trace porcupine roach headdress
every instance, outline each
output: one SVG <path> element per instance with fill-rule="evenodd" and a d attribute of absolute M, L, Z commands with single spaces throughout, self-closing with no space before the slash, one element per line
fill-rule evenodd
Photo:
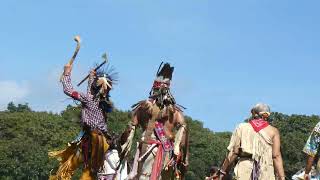
<path fill-rule="evenodd" d="M 161 107 L 163 107 L 170 104 L 176 104 L 175 100 L 170 91 L 170 85 L 172 78 L 172 76 L 174 69 L 175 68 L 169 65 L 171 64 L 167 63 L 163 64 L 163 62 L 162 62 L 159 67 L 156 75 L 156 79 L 154 81 L 152 88 L 150 92 L 150 96 L 149 98 L 156 100 L 156 103 Z"/>
<path fill-rule="evenodd" d="M 118 80 L 118 73 L 116 72 L 114 67 L 109 67 L 109 63 L 105 69 L 99 69 L 96 73 L 96 75 L 91 86 L 91 90 L 92 94 L 95 98 L 99 100 L 99 104 L 100 108 L 104 110 L 106 112 L 111 112 L 113 108 L 113 104 L 111 100 L 110 99 L 110 95 L 109 93 L 113 86 Z"/>

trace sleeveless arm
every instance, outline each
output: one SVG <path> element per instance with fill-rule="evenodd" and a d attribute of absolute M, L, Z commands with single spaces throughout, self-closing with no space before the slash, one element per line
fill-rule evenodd
<path fill-rule="evenodd" d="M 177 123 L 176 127 L 177 125 L 178 130 L 175 137 L 174 146 L 174 153 L 175 155 L 179 155 L 180 153 L 180 148 L 182 141 L 182 140 L 185 135 L 186 128 L 186 124 L 184 118 L 184 117 L 180 111 L 176 111 L 174 115 L 175 117 L 175 119 Z M 184 141 L 183 143 L 185 143 Z"/>
<path fill-rule="evenodd" d="M 281 153 L 280 148 L 280 135 L 278 130 L 276 128 L 275 134 L 273 138 L 272 152 L 273 162 L 275 169 L 276 172 L 279 179 L 285 179 L 285 176 L 283 166 L 283 162 Z"/>

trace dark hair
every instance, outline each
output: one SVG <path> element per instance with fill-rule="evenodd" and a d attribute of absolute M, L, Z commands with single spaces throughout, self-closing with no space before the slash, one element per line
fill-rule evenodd
<path fill-rule="evenodd" d="M 95 77 L 90 88 L 91 89 L 91 93 L 94 97 L 94 99 L 99 99 L 99 106 L 104 112 L 108 113 L 112 112 L 113 108 L 113 104 L 110 99 L 109 90 L 104 98 L 99 92 L 102 87 L 102 85 L 98 86 L 97 84 L 98 78 L 104 76 L 100 74 Z M 112 86 L 112 82 L 108 82 L 111 84 Z"/>
<path fill-rule="evenodd" d="M 102 100 L 99 102 L 99 106 L 104 112 L 108 113 L 112 112 L 113 108 L 112 102 L 109 100 L 109 98 L 108 98 L 104 100 Z"/>
<path fill-rule="evenodd" d="M 101 85 L 99 86 L 95 85 L 97 84 L 97 78 L 95 78 L 92 83 L 90 88 L 91 92 L 91 93 L 95 98 L 99 92 L 100 91 Z"/>
<path fill-rule="evenodd" d="M 211 175 L 215 174 L 218 170 L 219 168 L 216 166 L 211 166 L 209 172 L 210 172 L 210 176 Z"/>
<path fill-rule="evenodd" d="M 98 96 L 100 90 L 102 87 L 102 85 L 99 85 L 98 87 L 97 82 L 98 81 L 100 77 L 104 77 L 104 74 L 97 74 L 94 79 L 92 83 L 90 88 L 91 92 L 92 95 L 96 97 L 94 98 L 97 98 L 97 94 Z M 109 81 L 107 82 L 111 84 L 110 85 L 114 84 L 111 82 L 113 81 Z M 107 93 L 107 96 L 109 96 L 109 90 Z"/>
<path fill-rule="evenodd" d="M 120 141 L 120 140 L 119 136 L 115 135 L 113 135 L 111 139 L 111 143 L 109 147 L 110 150 L 114 149 L 118 151 L 119 155 L 122 151 Z"/>

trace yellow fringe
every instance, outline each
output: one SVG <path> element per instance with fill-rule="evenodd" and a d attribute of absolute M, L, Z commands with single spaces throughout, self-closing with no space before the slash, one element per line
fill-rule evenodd
<path fill-rule="evenodd" d="M 74 145 L 72 145 L 63 150 L 57 151 L 53 151 L 48 153 L 49 157 L 56 158 L 60 161 L 60 165 L 55 175 L 51 175 L 49 178 L 49 180 L 70 180 L 72 176 L 82 160 L 81 152 L 78 150 L 78 146 Z"/>
<path fill-rule="evenodd" d="M 61 162 L 60 163 L 59 167 L 55 175 L 51 175 L 49 176 L 49 180 L 71 180 L 71 178 L 75 171 L 78 167 L 83 161 L 82 156 L 80 145 L 72 144 L 72 145 L 68 147 L 65 149 L 57 151 L 52 151 L 48 153 L 49 157 L 54 158 Z M 91 131 L 92 143 L 92 152 L 91 157 L 98 156 L 98 165 L 101 166 L 103 165 L 103 158 L 99 154 L 95 154 L 95 149 L 98 148 L 101 150 L 105 153 L 106 153 L 109 147 L 105 137 L 103 135 L 97 134 L 94 130 L 92 133 Z M 90 171 L 91 167 L 89 167 L 84 169 L 82 173 L 81 180 L 94 180 L 94 176 L 92 175 Z M 98 140 L 99 142 L 98 146 L 95 144 Z"/>

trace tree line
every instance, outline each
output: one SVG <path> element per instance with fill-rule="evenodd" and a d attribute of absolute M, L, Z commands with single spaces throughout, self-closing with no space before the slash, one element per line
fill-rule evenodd
<path fill-rule="evenodd" d="M 20 104 L 16 105 L 10 102 L 6 111 L 0 111 L 0 179 L 48 179 L 50 172 L 59 165 L 56 160 L 48 158 L 48 151 L 64 148 L 68 142 L 76 136 L 80 129 L 79 123 L 80 115 L 80 108 L 68 105 L 65 110 L 58 114 L 47 112 L 35 112 L 26 104 Z M 190 163 L 186 180 L 203 180 L 208 173 L 210 166 L 214 165 L 219 167 L 221 162 L 225 156 L 227 146 L 231 136 L 231 132 L 215 132 L 203 127 L 203 123 L 190 117 L 186 116 L 190 138 Z M 293 115 L 287 115 L 280 113 L 273 113 L 271 124 L 278 128 L 281 134 L 281 147 L 286 175 L 290 177 L 305 166 L 305 156 L 302 152 L 303 147 L 312 129 L 320 119 L 319 116 Z M 115 133 L 120 134 L 126 127 L 131 119 L 131 115 L 129 111 L 114 110 L 109 116 L 108 123 L 108 128 Z M 79 169 L 73 179 L 78 179 L 81 169 Z M 138 135 L 135 139 L 138 140 Z"/>

